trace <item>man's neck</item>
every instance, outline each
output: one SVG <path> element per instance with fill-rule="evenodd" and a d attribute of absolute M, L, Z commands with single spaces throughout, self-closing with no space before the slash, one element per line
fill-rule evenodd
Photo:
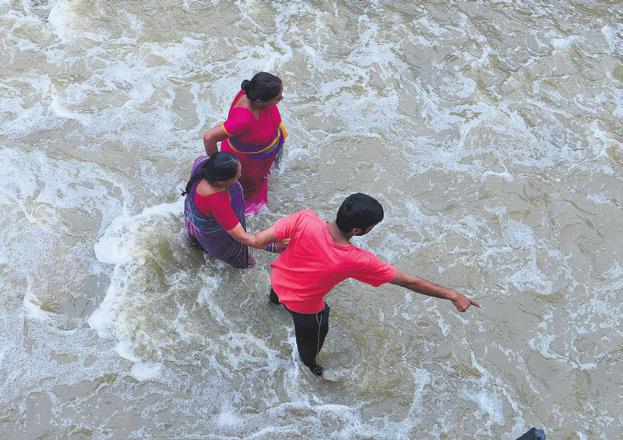
<path fill-rule="evenodd" d="M 335 222 L 330 222 L 332 223 L 327 223 L 329 232 L 334 242 L 341 245 L 346 245 L 350 244 L 350 239 L 352 236 L 352 234 L 347 234 L 341 231 Z"/>

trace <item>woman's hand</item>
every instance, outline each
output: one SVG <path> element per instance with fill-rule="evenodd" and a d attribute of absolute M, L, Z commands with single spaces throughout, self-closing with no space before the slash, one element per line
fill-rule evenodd
<path fill-rule="evenodd" d="M 290 239 L 283 239 L 285 240 L 280 240 L 271 242 L 267 244 L 264 248 L 266 251 L 276 253 L 280 253 L 284 251 L 287 247 L 289 240 Z"/>
<path fill-rule="evenodd" d="M 282 246 L 283 250 L 287 245 L 287 239 L 285 245 L 280 243 L 285 240 L 277 241 L 275 237 L 273 227 L 271 226 L 255 234 L 246 232 L 239 222 L 235 227 L 227 231 L 230 236 L 241 243 L 254 248 L 260 249 L 264 249 L 271 252 L 282 252 L 277 250 L 278 246 Z"/>
<path fill-rule="evenodd" d="M 287 247 L 289 243 L 289 239 L 283 239 L 285 240 L 280 240 L 275 242 L 276 247 L 275 248 L 275 252 L 280 253 L 282 253 Z"/>

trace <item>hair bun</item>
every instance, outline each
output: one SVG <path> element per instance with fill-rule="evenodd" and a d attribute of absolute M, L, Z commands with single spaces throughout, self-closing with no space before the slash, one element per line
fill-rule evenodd
<path fill-rule="evenodd" d="M 243 80 L 241 84 L 241 89 L 245 91 L 246 93 L 248 90 L 250 85 L 250 81 L 248 80 Z"/>

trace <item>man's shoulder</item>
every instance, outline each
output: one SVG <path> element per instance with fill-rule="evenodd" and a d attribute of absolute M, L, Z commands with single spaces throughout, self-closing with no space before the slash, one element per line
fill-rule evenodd
<path fill-rule="evenodd" d="M 316 229 L 320 226 L 324 224 L 324 222 L 313 210 L 308 208 L 294 213 L 289 216 L 292 225 L 297 229 L 303 228 L 307 229 L 312 226 L 312 229 Z"/>
<path fill-rule="evenodd" d="M 351 244 L 351 254 L 354 257 L 362 259 L 366 259 L 377 258 L 372 252 L 368 251 L 357 246 L 353 244 Z"/>
<path fill-rule="evenodd" d="M 318 216 L 312 209 L 308 208 L 307 209 L 301 210 L 293 213 L 288 216 L 289 217 L 297 221 L 301 220 L 322 221 Z"/>
<path fill-rule="evenodd" d="M 316 213 L 310 209 L 305 209 L 298 211 L 294 212 L 283 217 L 277 221 L 277 224 L 281 224 L 285 225 L 287 224 L 292 226 L 301 224 L 302 222 L 306 223 L 311 220 L 311 221 L 320 220 Z"/>
<path fill-rule="evenodd" d="M 307 218 L 315 220 L 320 220 L 319 216 L 310 208 L 308 208 L 297 212 L 298 216 L 303 218 Z"/>
<path fill-rule="evenodd" d="M 361 248 L 353 244 L 352 246 L 350 254 L 350 259 L 360 267 L 366 267 L 371 265 L 386 264 L 383 260 L 373 253 L 367 250 Z"/>

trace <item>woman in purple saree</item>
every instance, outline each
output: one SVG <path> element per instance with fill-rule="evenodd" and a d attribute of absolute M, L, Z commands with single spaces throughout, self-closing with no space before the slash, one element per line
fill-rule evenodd
<path fill-rule="evenodd" d="M 183 193 L 186 197 L 184 215 L 187 236 L 191 242 L 199 244 L 205 252 L 237 268 L 245 268 L 253 266 L 253 260 L 249 253 L 248 246 L 262 248 L 266 245 L 260 233 L 256 235 L 247 233 L 244 214 L 245 204 L 242 187 L 238 181 L 241 174 L 241 164 L 237 157 L 230 153 L 218 152 L 209 157 L 205 156 L 197 158 L 193 165 L 190 179 Z M 270 251 L 281 251 L 285 246 L 281 243 L 270 243 L 265 248 Z"/>

